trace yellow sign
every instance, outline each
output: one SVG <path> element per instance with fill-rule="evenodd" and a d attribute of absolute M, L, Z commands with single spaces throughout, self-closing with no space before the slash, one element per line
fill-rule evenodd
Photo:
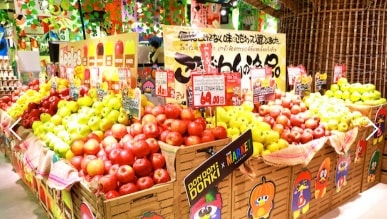
<path fill-rule="evenodd" d="M 251 73 L 251 69 L 256 68 L 271 67 L 272 71 L 272 76 L 276 79 L 277 89 L 286 90 L 286 38 L 285 34 L 272 34 L 250 31 L 237 31 L 225 29 L 197 28 L 165 25 L 163 30 L 164 36 L 164 58 L 166 70 L 172 70 L 175 75 L 175 98 L 177 102 L 182 102 L 186 101 L 186 89 L 190 82 L 191 74 L 199 72 L 207 73 L 230 72 L 241 72 L 241 84 L 250 84 Z"/>
<path fill-rule="evenodd" d="M 81 79 L 82 83 L 88 83 L 88 81 L 92 81 L 94 76 L 98 80 L 97 83 L 102 83 L 106 82 L 110 85 L 108 89 L 116 87 L 114 84 L 118 84 L 120 77 L 119 72 L 124 68 L 128 70 L 128 74 L 131 78 L 127 79 L 132 88 L 136 87 L 137 67 L 137 56 L 138 40 L 139 38 L 138 33 L 126 33 L 102 38 L 85 40 L 84 41 L 72 42 L 60 44 L 59 58 L 61 77 L 67 78 L 65 74 L 67 68 L 75 68 L 74 77 Z M 99 77 L 95 76 L 96 73 Z"/>

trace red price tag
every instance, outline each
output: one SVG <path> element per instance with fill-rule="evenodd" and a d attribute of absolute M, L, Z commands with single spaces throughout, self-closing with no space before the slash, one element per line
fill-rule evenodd
<path fill-rule="evenodd" d="M 193 103 L 193 107 L 219 106 L 225 105 L 225 93 L 226 95 L 225 86 L 225 79 L 224 75 L 211 75 L 208 74 L 204 75 L 192 75 L 192 83 Z"/>

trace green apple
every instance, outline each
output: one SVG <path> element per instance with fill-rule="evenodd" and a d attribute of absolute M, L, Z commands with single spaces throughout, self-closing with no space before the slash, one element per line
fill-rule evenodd
<path fill-rule="evenodd" d="M 335 119 L 330 119 L 328 122 L 327 126 L 328 130 L 337 130 L 339 122 Z"/>
<path fill-rule="evenodd" d="M 362 95 L 361 94 L 360 92 L 356 91 L 355 91 L 351 93 L 350 99 L 353 103 L 358 101 L 360 100 Z"/>
<path fill-rule="evenodd" d="M 341 90 L 337 90 L 333 92 L 335 93 L 333 94 L 335 98 L 340 99 L 342 98 L 342 91 Z"/>
<path fill-rule="evenodd" d="M 69 132 L 66 130 L 61 130 L 63 131 L 59 131 L 59 133 L 57 135 L 58 139 L 59 138 L 64 142 L 70 142 L 71 138 Z"/>
<path fill-rule="evenodd" d="M 229 122 L 230 118 L 227 112 L 224 108 L 220 107 L 217 107 L 216 112 L 217 121 L 219 122 L 223 122 L 225 123 Z"/>
<path fill-rule="evenodd" d="M 78 98 L 78 100 L 77 101 L 80 106 L 92 106 L 93 102 L 93 99 L 89 96 L 85 96 Z"/>
<path fill-rule="evenodd" d="M 227 128 L 227 135 L 230 136 L 240 135 L 240 131 L 239 128 L 235 127 L 231 127 Z"/>
<path fill-rule="evenodd" d="M 88 91 L 88 96 L 89 96 L 94 99 L 98 98 L 97 97 L 97 89 L 95 88 L 90 88 Z"/>
<path fill-rule="evenodd" d="M 104 107 L 101 112 L 101 114 L 102 118 L 106 118 L 112 109 L 109 107 Z"/>
<path fill-rule="evenodd" d="M 105 131 L 109 129 L 113 126 L 114 122 L 113 121 L 108 119 L 109 118 L 102 118 L 100 123 L 99 126 L 100 130 Z"/>
<path fill-rule="evenodd" d="M 375 85 L 370 83 L 366 83 L 368 84 L 364 84 L 365 91 L 370 92 L 376 91 L 375 90 Z"/>
<path fill-rule="evenodd" d="M 266 149 L 260 154 L 263 156 L 267 155 L 271 153 L 270 150 Z"/>
<path fill-rule="evenodd" d="M 340 90 L 339 87 L 339 85 L 335 84 L 331 84 L 330 90 L 334 92 Z"/>
<path fill-rule="evenodd" d="M 289 146 L 289 142 L 284 139 L 280 138 L 277 143 L 278 143 L 280 149 L 283 149 L 288 147 Z"/>
<path fill-rule="evenodd" d="M 108 119 L 114 122 L 115 123 L 116 123 L 120 114 L 120 111 L 115 109 L 112 109 L 108 114 L 106 117 Z"/>
<path fill-rule="evenodd" d="M 342 77 L 338 79 L 337 84 L 340 88 L 344 85 L 347 84 L 349 85 L 347 78 L 343 77 Z"/>
<path fill-rule="evenodd" d="M 99 130 L 99 125 L 101 121 L 101 118 L 97 116 L 92 116 L 88 121 L 87 125 L 89 126 L 92 131 L 97 130 Z"/>
<path fill-rule="evenodd" d="M 268 130 L 270 131 L 265 131 L 266 133 L 266 137 L 264 143 L 263 141 L 264 145 L 269 145 L 274 142 L 278 142 L 278 141 L 280 137 L 279 133 L 273 130 Z"/>
<path fill-rule="evenodd" d="M 56 125 L 58 126 L 54 126 L 56 127 L 52 130 L 55 135 L 58 135 L 59 132 L 65 130 L 66 130 L 64 126 L 62 125 Z"/>
<path fill-rule="evenodd" d="M 381 98 L 381 92 L 377 90 L 373 90 L 375 91 L 371 92 L 373 99 L 375 99 L 376 100 Z"/>
<path fill-rule="evenodd" d="M 40 121 L 42 121 L 44 123 L 50 121 L 51 117 L 52 116 L 48 113 L 41 113 L 40 116 Z"/>
<path fill-rule="evenodd" d="M 119 97 L 115 96 L 111 98 L 108 102 L 108 107 L 109 105 L 112 109 L 119 110 L 121 108 L 122 104 L 122 102 Z"/>
<path fill-rule="evenodd" d="M 56 125 L 50 121 L 43 123 L 43 128 L 45 132 L 47 132 L 52 131 L 55 127 Z"/>
<path fill-rule="evenodd" d="M 59 110 L 59 108 L 62 108 L 67 106 L 67 102 L 69 101 L 63 99 L 59 101 L 57 106 Z"/>
<path fill-rule="evenodd" d="M 264 145 L 260 142 L 253 141 L 253 156 L 258 156 L 262 153 L 264 149 Z"/>
<path fill-rule="evenodd" d="M 59 125 L 62 124 L 62 117 L 58 114 L 54 114 L 51 118 L 51 120 L 49 120 L 55 124 L 55 125 Z"/>
<path fill-rule="evenodd" d="M 32 130 L 35 132 L 36 131 L 38 127 L 42 126 L 43 122 L 38 120 L 37 120 L 33 122 L 32 125 Z"/>
<path fill-rule="evenodd" d="M 84 137 L 82 138 L 86 138 L 88 134 L 92 131 L 88 125 L 86 124 L 79 124 L 78 128 L 77 129 L 77 133 L 78 133 L 82 136 Z"/>
<path fill-rule="evenodd" d="M 366 101 L 374 99 L 371 92 L 367 92 L 367 91 L 363 93 L 362 92 L 361 99 L 362 101 Z"/>
<path fill-rule="evenodd" d="M 128 114 L 122 111 L 121 111 L 118 117 L 117 122 L 124 125 L 129 125 L 130 123 L 129 117 Z"/>
<path fill-rule="evenodd" d="M 229 121 L 229 125 L 230 127 L 234 127 L 239 129 L 242 124 L 247 124 L 247 122 L 249 122 L 244 119 L 240 117 L 236 117 L 238 118 L 234 118 Z"/>
<path fill-rule="evenodd" d="M 57 114 L 63 118 L 67 116 L 71 115 L 71 113 L 72 113 L 70 109 L 66 107 L 61 107 L 63 108 L 59 108 L 57 112 Z"/>
<path fill-rule="evenodd" d="M 344 132 L 348 131 L 349 127 L 347 123 L 345 122 L 339 122 L 337 126 L 337 130 L 341 132 Z"/>
<path fill-rule="evenodd" d="M 71 100 L 72 101 L 68 101 L 66 105 L 66 109 L 67 108 L 73 113 L 77 112 L 79 108 L 79 104 L 75 101 Z"/>
<path fill-rule="evenodd" d="M 325 93 L 325 95 L 329 97 L 333 97 L 334 92 L 331 90 L 327 90 Z"/>
<path fill-rule="evenodd" d="M 264 143 L 264 142 L 266 138 L 266 131 L 263 130 L 258 127 L 253 127 L 251 131 L 252 131 L 252 137 L 253 141 L 258 142 Z"/>
<path fill-rule="evenodd" d="M 268 150 L 272 153 L 278 151 L 280 148 L 279 144 L 276 142 L 271 142 L 271 144 L 270 142 L 266 148 Z"/>
<path fill-rule="evenodd" d="M 350 99 L 350 95 L 351 95 L 349 91 L 348 90 L 344 90 L 346 91 L 343 91 L 341 98 L 345 100 L 349 100 Z"/>

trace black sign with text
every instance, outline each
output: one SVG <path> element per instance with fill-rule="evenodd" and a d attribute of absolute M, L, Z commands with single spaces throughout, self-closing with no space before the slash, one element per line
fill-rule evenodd
<path fill-rule="evenodd" d="M 185 177 L 184 182 L 186 193 L 188 197 L 188 200 L 191 206 L 199 199 L 208 192 L 209 189 L 215 186 L 222 180 L 230 174 L 237 168 L 247 160 L 253 153 L 253 149 L 252 134 L 250 129 L 249 129 L 239 137 L 212 156 L 204 162 L 189 174 Z"/>

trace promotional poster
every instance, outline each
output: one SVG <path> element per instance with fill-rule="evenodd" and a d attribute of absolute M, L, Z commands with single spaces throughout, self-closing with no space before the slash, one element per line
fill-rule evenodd
<path fill-rule="evenodd" d="M 241 75 L 241 84 L 251 84 L 251 69 L 267 66 L 272 69 L 272 77 L 276 79 L 277 89 L 286 90 L 286 39 L 285 34 L 272 34 L 250 31 L 238 31 L 221 29 L 182 27 L 169 26 L 167 25 L 163 27 L 164 35 L 164 53 L 165 69 L 174 71 L 175 78 L 175 102 L 182 103 L 186 102 L 186 90 L 190 85 L 192 73 L 212 73 L 239 72 Z M 241 92 L 249 92 L 247 89 Z"/>

